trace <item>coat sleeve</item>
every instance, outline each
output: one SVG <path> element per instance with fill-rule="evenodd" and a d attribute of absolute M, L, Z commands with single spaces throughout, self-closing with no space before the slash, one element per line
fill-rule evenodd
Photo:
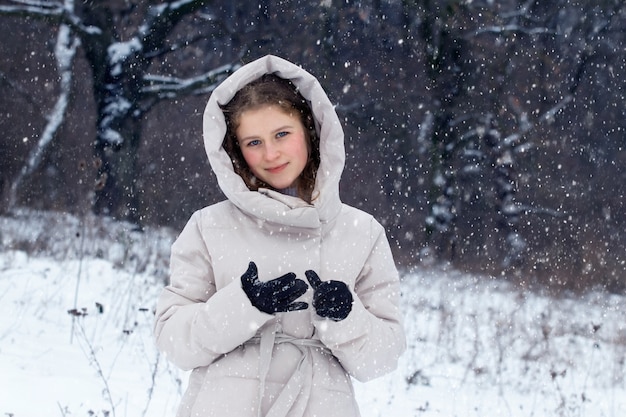
<path fill-rule="evenodd" d="M 363 382 L 379 377 L 396 369 L 398 360 L 406 348 L 406 340 L 399 306 L 400 292 L 398 274 L 384 230 L 378 222 L 372 219 L 371 230 L 374 241 L 372 249 L 360 274 L 355 283 L 353 309 L 345 320 L 335 322 L 315 315 L 314 322 L 321 341 L 330 349 L 350 375 L 356 379 Z"/>
<path fill-rule="evenodd" d="M 172 246 L 170 265 L 170 284 L 164 288 L 157 302 L 154 332 L 158 349 L 166 354 L 167 358 L 180 368 L 187 370 L 208 365 L 222 355 L 231 351 L 255 335 L 256 331 L 273 316 L 260 311 L 253 306 L 241 288 L 239 278 L 217 291 L 210 255 L 202 235 L 200 226 L 201 212 L 197 212 L 192 217 Z"/>

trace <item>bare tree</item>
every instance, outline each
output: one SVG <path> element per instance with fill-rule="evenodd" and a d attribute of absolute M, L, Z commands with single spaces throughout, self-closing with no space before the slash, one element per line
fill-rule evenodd
<path fill-rule="evenodd" d="M 191 94 L 204 94 L 210 92 L 220 81 L 238 66 L 233 62 L 188 78 L 174 77 L 171 73 L 159 74 L 151 73 L 167 56 L 212 36 L 211 32 L 200 32 L 189 35 L 176 34 L 175 30 L 187 16 L 204 21 L 203 27 L 212 28 L 210 12 L 204 13 L 209 0 L 188 0 L 165 2 L 150 1 L 143 4 L 89 1 L 75 5 L 73 1 L 6 0 L 0 6 L 0 15 L 42 19 L 61 28 L 63 32 L 78 39 L 92 70 L 92 88 L 97 110 L 97 130 L 94 151 L 99 166 L 93 208 L 97 214 L 108 214 L 138 223 L 141 217 L 136 187 L 138 150 L 141 143 L 142 124 L 146 113 L 159 101 Z M 66 99 L 71 78 L 66 67 L 60 68 L 67 79 L 62 78 L 62 91 L 55 112 L 55 117 L 42 136 L 39 145 L 12 187 L 17 188 L 25 175 L 33 171 L 40 159 L 41 151 L 52 138 L 62 118 L 63 104 Z"/>
<path fill-rule="evenodd" d="M 463 61 L 464 47 L 467 42 L 461 31 L 455 29 L 461 13 L 456 8 L 462 8 L 462 2 L 450 2 L 455 8 L 447 6 L 437 1 L 424 1 L 422 2 L 404 2 L 405 15 L 410 14 L 412 10 L 422 17 L 418 29 L 421 37 L 427 64 L 428 79 L 430 84 L 429 89 L 433 90 L 437 99 L 432 103 L 431 122 L 424 125 L 424 132 L 428 129 L 431 173 L 430 186 L 430 212 L 426 219 L 427 242 L 433 245 L 439 257 L 454 259 L 458 235 L 456 229 L 456 223 L 458 207 L 458 196 L 455 187 L 455 171 L 454 160 L 460 145 L 458 130 L 453 127 L 457 122 L 454 110 L 458 108 L 458 102 L 462 97 L 466 76 L 469 71 L 467 63 Z"/>
<path fill-rule="evenodd" d="M 60 82 L 60 92 L 54 107 L 48 116 L 48 122 L 36 145 L 32 150 L 25 164 L 19 173 L 14 179 L 9 191 L 8 204 L 8 209 L 12 209 L 15 205 L 17 201 L 17 194 L 20 187 L 25 178 L 31 174 L 39 166 L 47 148 L 53 140 L 59 128 L 63 122 L 71 93 L 73 77 L 72 66 L 75 54 L 80 42 L 73 34 L 71 29 L 68 25 L 63 23 L 59 28 L 54 54 L 56 61 L 57 70 L 59 74 Z M 68 8 L 73 8 L 73 0 L 64 0 L 64 6 Z"/>
<path fill-rule="evenodd" d="M 184 94 L 208 92 L 219 78 L 235 66 L 217 66 L 270 53 L 290 59 L 317 75 L 336 105 L 346 131 L 347 162 L 342 191 L 345 201 L 372 212 L 386 228 L 401 264 L 414 267 L 426 252 L 459 267 L 495 273 L 525 268 L 523 275 L 560 284 L 583 274 L 622 289 L 623 253 L 614 250 L 625 245 L 625 161 L 623 108 L 626 6 L 622 0 L 575 1 L 485 0 L 320 1 L 274 0 L 251 3 L 213 0 L 176 2 L 123 0 L 76 2 L 75 7 L 59 1 L 0 0 L 0 14 L 24 23 L 24 29 L 39 31 L 44 21 L 54 30 L 64 23 L 79 42 L 74 66 L 84 68 L 85 56 L 91 69 L 94 102 L 99 112 L 95 150 L 100 167 L 94 210 L 132 219 L 145 214 L 145 221 L 180 226 L 190 210 L 220 197 L 211 177 L 205 177 L 207 159 L 197 153 L 197 142 L 184 139 L 197 134 L 198 123 L 181 124 L 197 116 L 205 98 L 191 98 L 182 103 L 154 106 Z M 36 39 L 37 45 L 18 48 L 6 42 L 1 49 L 7 56 L 0 72 L 0 83 L 13 93 L 1 105 L 0 121 L 11 133 L 10 140 L 0 141 L 0 181 L 4 193 L 19 171 L 14 155 L 25 155 L 33 144 L 45 145 L 44 134 L 31 141 L 32 131 L 45 131 L 32 116 L 50 115 L 54 100 L 49 100 L 50 83 L 36 93 L 37 79 L 50 80 L 49 47 L 55 40 L 19 32 L 13 39 Z M 43 161 L 52 163 L 32 174 L 38 181 L 24 182 L 18 197 L 34 206 L 72 210 L 76 201 L 72 169 L 75 155 L 84 160 L 84 148 L 67 150 L 88 133 L 51 143 Z M 76 106 L 88 106 L 68 115 L 59 133 L 74 125 L 82 127 L 93 101 L 75 95 Z M 28 63 L 30 73 L 15 71 L 10 60 Z M 146 145 L 149 133 L 160 133 L 165 126 L 168 134 Z M 136 152 L 142 142 L 138 175 L 134 174 Z M 137 211 L 135 185 L 145 208 Z M 80 177 L 81 196 L 90 186 Z M 74 73 L 74 86 L 84 78 Z"/>
<path fill-rule="evenodd" d="M 496 215 L 496 227 L 501 237 L 494 240 L 501 249 L 500 267 L 507 271 L 528 263 L 525 254 L 528 244 L 527 239 L 519 229 L 523 219 L 525 223 L 534 222 L 532 216 L 551 216 L 559 221 L 567 215 L 560 210 L 557 205 L 545 206 L 537 202 L 520 200 L 518 196 L 521 160 L 529 155 L 529 150 L 540 145 L 532 141 L 534 131 L 554 121 L 567 107 L 571 106 L 581 84 L 581 77 L 588 72 L 602 49 L 596 40 L 608 31 L 624 6 L 617 2 L 606 8 L 601 16 L 588 28 L 578 28 L 575 47 L 580 49 L 578 59 L 564 71 L 564 76 L 553 79 L 548 75 L 536 84 L 550 90 L 549 82 L 562 85 L 561 93 L 552 97 L 547 93 L 537 98 L 538 102 L 528 101 L 524 102 L 507 92 L 510 84 L 514 82 L 516 57 L 523 54 L 516 40 L 525 39 L 528 44 L 541 45 L 546 38 L 565 44 L 568 37 L 577 30 L 574 26 L 585 19 L 574 18 L 562 19 L 553 7 L 542 11 L 540 3 L 533 0 L 527 0 L 498 12 L 496 24 L 485 24 L 466 36 L 478 44 L 485 35 L 511 46 L 504 48 L 497 61 L 501 68 L 500 82 L 493 87 L 498 93 L 492 96 L 491 109 L 485 109 L 482 114 L 478 114 L 468 130 L 463 135 L 478 148 L 482 148 L 483 171 L 491 170 L 493 205 Z M 496 114 L 507 107 L 511 123 L 498 122 Z M 559 73 L 553 68 L 547 68 L 548 73 Z M 507 103 L 501 102 L 508 95 Z M 549 55 L 550 51 L 545 51 L 545 56 Z"/>
<path fill-rule="evenodd" d="M 546 207 L 519 198 L 519 177 L 533 144 L 537 129 L 553 122 L 572 102 L 584 77 L 599 60 L 600 40 L 625 11 L 623 2 L 606 1 L 603 8 L 594 8 L 594 19 L 532 0 L 481 2 L 423 0 L 403 2 L 407 52 L 419 49 L 424 58 L 433 99 L 421 124 L 418 141 L 429 161 L 430 187 L 429 212 L 426 218 L 426 244 L 434 248 L 438 258 L 451 260 L 471 246 L 474 256 L 479 247 L 492 258 L 489 262 L 497 269 L 515 267 L 522 263 L 527 241 L 519 226 L 534 221 L 527 216 L 538 214 L 563 217 L 555 207 Z M 567 45 L 580 46 L 575 61 L 540 59 L 564 53 Z M 531 95 L 527 92 L 541 87 L 554 92 L 556 86 L 561 94 L 548 93 Z M 542 77 L 535 74 L 535 62 L 544 63 L 546 74 Z M 520 80 L 537 79 L 533 86 L 519 85 Z M 550 50 L 540 51 L 544 39 L 550 39 Z M 575 26 L 587 21 L 589 28 Z M 477 236 L 485 237 L 481 243 Z"/>

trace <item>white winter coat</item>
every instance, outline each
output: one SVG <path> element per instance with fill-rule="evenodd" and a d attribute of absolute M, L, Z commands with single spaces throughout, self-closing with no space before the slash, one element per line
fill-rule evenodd
<path fill-rule="evenodd" d="M 193 370 L 177 416 L 226 417 L 359 417 L 350 377 L 366 382 L 396 368 L 398 358 L 405 349 L 405 338 L 398 308 L 398 276 L 383 227 L 368 214 L 340 202 L 338 187 L 344 164 L 343 132 L 333 106 L 315 78 L 299 67 L 275 56 L 267 56 L 240 68 L 212 93 L 204 114 L 204 141 L 209 160 L 227 200 L 200 210 L 194 214 L 171 248 L 171 283 L 163 291 L 157 303 L 155 333 L 158 348 L 175 364 L 184 370 Z M 320 136 L 321 161 L 316 186 L 318 196 L 312 204 L 271 190 L 249 191 L 241 178 L 234 173 L 231 161 L 221 146 L 226 130 L 223 114 L 219 106 L 228 102 L 241 87 L 266 73 L 273 73 L 292 80 L 312 106 Z M 306 310 L 270 315 L 260 311 L 252 305 L 242 289 L 240 278 L 251 260 L 257 264 L 260 280 L 267 281 L 291 271 L 306 282 L 304 271 L 315 270 L 322 280 L 340 280 L 346 282 L 354 297 L 353 309 L 345 320 L 336 322 L 317 316 L 311 304 L 312 288 L 298 300 L 310 303 Z"/>

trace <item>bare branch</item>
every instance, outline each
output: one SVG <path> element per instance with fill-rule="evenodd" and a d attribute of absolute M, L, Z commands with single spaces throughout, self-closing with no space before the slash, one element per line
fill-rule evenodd
<path fill-rule="evenodd" d="M 561 100 L 561 101 L 557 103 L 550 109 L 543 114 L 539 121 L 541 122 L 553 120 L 556 114 L 561 110 L 573 100 L 573 95 L 568 95 Z"/>
<path fill-rule="evenodd" d="M 33 173 L 39 166 L 49 145 L 55 137 L 58 130 L 64 121 L 71 91 L 73 77 L 72 68 L 73 60 L 77 49 L 80 44 L 79 40 L 73 36 L 70 27 L 62 24 L 58 33 L 57 42 L 55 49 L 55 55 L 60 76 L 60 92 L 56 103 L 49 116 L 47 124 L 37 143 L 31 152 L 25 164 L 13 182 L 10 189 L 9 196 L 9 209 L 15 206 L 17 199 L 17 193 L 21 184 L 25 178 Z"/>
<path fill-rule="evenodd" d="M 531 28 L 526 28 L 520 25 L 516 24 L 509 24 L 505 25 L 497 25 L 489 26 L 475 30 L 473 34 L 475 36 L 482 34 L 489 33 L 495 33 L 500 34 L 507 33 L 522 33 L 530 35 L 551 34 L 556 34 L 557 32 L 551 29 L 541 27 Z"/>
<path fill-rule="evenodd" d="M 10 0 L 16 5 L 0 5 L 0 15 L 9 15 L 35 18 L 57 22 L 66 24 L 79 34 L 90 35 L 98 34 L 101 32 L 99 28 L 92 26 L 85 26 L 81 19 L 76 15 L 71 7 L 66 7 L 63 3 L 57 2 L 46 2 L 22 0 Z"/>
<path fill-rule="evenodd" d="M 521 16 L 528 17 L 527 13 L 528 13 L 531 8 L 531 7 L 536 0 L 527 0 L 526 3 L 522 4 L 518 10 L 513 11 L 502 14 L 503 19 L 504 18 L 521 17 Z"/>
<path fill-rule="evenodd" d="M 168 2 L 150 7 L 146 21 L 139 29 L 138 35 L 140 38 L 146 54 L 155 52 L 161 49 L 164 40 L 170 34 L 172 29 L 176 26 L 183 17 L 199 9 L 207 3 L 207 0 L 178 0 L 180 1 Z"/>
<path fill-rule="evenodd" d="M 151 59 L 156 58 L 187 47 L 191 45 L 201 41 L 206 40 L 207 36 L 206 34 L 199 34 L 199 35 L 179 41 L 179 42 L 174 43 L 168 47 L 160 50 L 145 54 L 146 58 Z"/>
<path fill-rule="evenodd" d="M 64 11 L 63 3 L 51 1 L 49 2 L 31 1 L 19 0 L 10 0 L 15 5 L 0 5 L 0 14 L 37 17 L 60 17 Z"/>
<path fill-rule="evenodd" d="M 174 77 L 154 75 L 147 75 L 143 78 L 148 85 L 142 89 L 142 93 L 151 95 L 155 95 L 160 98 L 169 98 L 186 94 L 203 94 L 211 91 L 227 76 L 236 70 L 240 66 L 237 64 L 228 64 L 195 77 L 184 79 Z"/>

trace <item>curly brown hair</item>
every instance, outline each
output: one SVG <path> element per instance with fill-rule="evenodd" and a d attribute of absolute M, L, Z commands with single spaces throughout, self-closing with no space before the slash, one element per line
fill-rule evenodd
<path fill-rule="evenodd" d="M 310 203 L 313 199 L 313 193 L 317 171 L 320 163 L 319 138 L 315 125 L 313 114 L 310 106 L 305 98 L 299 92 L 295 85 L 289 80 L 281 78 L 274 74 L 266 74 L 246 85 L 235 94 L 231 101 L 222 107 L 226 122 L 227 131 L 222 145 L 232 161 L 235 172 L 242 178 L 250 190 L 255 191 L 261 188 L 274 188 L 254 177 L 244 158 L 236 136 L 236 131 L 239 125 L 241 115 L 246 111 L 253 110 L 269 105 L 276 106 L 288 114 L 295 112 L 300 115 L 300 119 L 304 127 L 309 156 L 307 163 L 297 182 L 297 193 L 300 198 Z"/>

